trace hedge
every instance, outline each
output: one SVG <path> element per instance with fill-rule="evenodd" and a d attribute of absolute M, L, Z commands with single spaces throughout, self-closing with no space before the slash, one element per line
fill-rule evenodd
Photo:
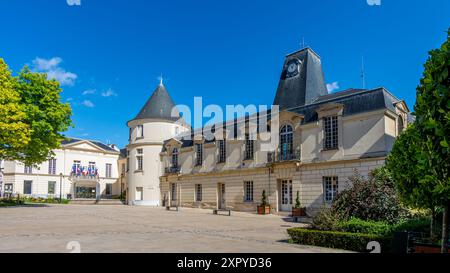
<path fill-rule="evenodd" d="M 367 248 L 367 244 L 372 241 L 378 241 L 381 245 L 382 252 L 389 252 L 390 246 L 388 237 L 371 234 L 364 234 L 344 232 L 311 230 L 302 228 L 292 228 L 287 230 L 292 242 L 297 244 L 318 246 L 323 247 L 347 250 L 361 252 L 368 252 Z"/>
<path fill-rule="evenodd" d="M 385 222 L 375 221 L 367 221 L 356 218 L 351 218 L 350 220 L 338 222 L 338 227 L 340 231 L 345 232 L 352 233 L 371 234 L 375 235 L 386 236 L 392 233 L 393 226 Z"/>

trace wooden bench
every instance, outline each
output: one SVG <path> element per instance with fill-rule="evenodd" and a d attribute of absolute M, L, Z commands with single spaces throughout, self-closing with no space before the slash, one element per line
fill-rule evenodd
<path fill-rule="evenodd" d="M 173 209 L 171 208 L 175 208 L 174 212 L 175 211 L 179 211 L 179 207 L 177 206 L 166 206 L 166 210 L 170 211 L 171 210 Z"/>
<path fill-rule="evenodd" d="M 214 209 L 213 212 L 214 215 L 219 215 L 220 212 L 224 212 L 228 213 L 228 216 L 231 216 L 231 210 L 225 209 Z"/>

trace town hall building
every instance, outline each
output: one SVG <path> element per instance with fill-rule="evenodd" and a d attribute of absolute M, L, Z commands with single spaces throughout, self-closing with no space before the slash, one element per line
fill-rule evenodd
<path fill-rule="evenodd" d="M 265 191 L 273 212 L 290 211 L 298 193 L 302 204 L 310 215 L 331 202 L 339 192 L 348 186 L 348 177 L 356 172 L 367 176 L 371 170 L 383 166 L 396 138 L 407 125 L 410 112 L 405 103 L 383 87 L 372 89 L 352 89 L 328 94 L 320 57 L 309 47 L 286 56 L 273 104 L 279 106 L 279 144 L 271 151 L 263 150 L 260 138 L 250 139 L 246 133 L 240 139 L 229 136 L 230 127 L 235 126 L 236 121 L 225 121 L 223 125 L 225 133 L 210 140 L 200 137 L 186 138 L 199 132 L 190 132 L 190 126 L 180 121 L 180 116 L 176 114 L 175 104 L 164 85 L 160 84 L 135 118 L 128 122 L 130 137 L 127 149 L 127 202 L 132 205 L 173 206 L 232 210 L 254 212 L 261 201 L 261 194 Z M 247 117 L 242 121 L 246 129 Z"/>

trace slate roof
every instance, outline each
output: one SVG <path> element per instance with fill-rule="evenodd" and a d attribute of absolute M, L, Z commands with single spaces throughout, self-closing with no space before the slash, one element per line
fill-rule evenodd
<path fill-rule="evenodd" d="M 138 114 L 133 120 L 146 119 L 159 119 L 172 121 L 176 121 L 180 119 L 179 113 L 174 117 L 171 116 L 172 110 L 175 106 L 175 104 L 169 94 L 164 85 L 160 83 L 151 96 L 142 108 Z"/>
<path fill-rule="evenodd" d="M 400 100 L 397 98 L 384 88 L 378 88 L 370 90 L 356 89 L 351 89 L 319 97 L 312 103 L 308 105 L 288 109 L 288 111 L 294 112 L 305 116 L 303 123 L 308 123 L 317 121 L 318 117 L 316 110 L 323 105 L 329 103 L 336 103 L 343 104 L 344 107 L 343 116 L 347 116 L 382 109 L 388 109 L 395 112 L 395 108 L 394 104 Z"/>
<path fill-rule="evenodd" d="M 280 110 L 283 110 L 311 103 L 313 101 L 319 97 L 328 94 L 324 78 L 320 57 L 310 48 L 306 48 L 288 55 L 287 56 L 283 68 L 276 94 L 273 105 L 280 105 Z M 300 73 L 296 76 L 288 78 L 287 75 L 287 65 L 294 60 L 300 61 Z"/>
<path fill-rule="evenodd" d="M 61 145 L 66 145 L 73 144 L 78 142 L 87 141 L 107 151 L 114 152 L 118 153 L 117 152 L 117 151 L 109 146 L 101 142 L 97 141 L 80 139 L 76 138 L 67 138 L 61 142 Z"/>

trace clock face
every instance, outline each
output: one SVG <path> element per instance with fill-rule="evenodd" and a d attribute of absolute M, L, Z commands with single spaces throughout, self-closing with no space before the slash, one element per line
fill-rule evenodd
<path fill-rule="evenodd" d="M 289 73 L 293 73 L 297 68 L 297 64 L 295 63 L 291 63 L 288 67 L 288 69 L 287 69 Z"/>
<path fill-rule="evenodd" d="M 289 78 L 293 77 L 299 74 L 300 62 L 299 60 L 295 59 L 290 61 L 289 61 L 287 65 L 286 72 L 286 77 Z"/>

